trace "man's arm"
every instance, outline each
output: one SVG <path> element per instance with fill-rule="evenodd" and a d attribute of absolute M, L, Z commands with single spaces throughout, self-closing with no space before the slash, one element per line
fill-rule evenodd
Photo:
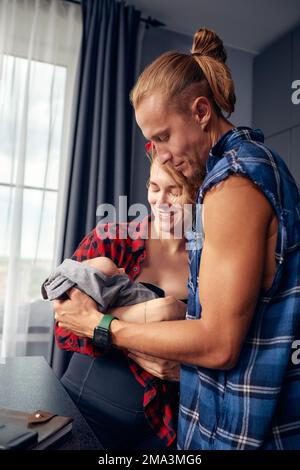
<path fill-rule="evenodd" d="M 254 312 L 261 286 L 264 266 L 266 235 L 273 213 L 271 205 L 259 189 L 249 180 L 243 177 L 232 176 L 207 193 L 204 200 L 205 214 L 205 236 L 199 272 L 199 295 L 202 308 L 202 316 L 200 320 L 146 325 L 146 327 L 130 327 L 121 322 L 112 322 L 111 326 L 114 345 L 166 358 L 212 368 L 231 368 L 236 363 Z"/>
<path fill-rule="evenodd" d="M 233 367 L 237 360 L 253 315 L 261 286 L 264 267 L 265 249 L 267 230 L 273 214 L 271 205 L 259 189 L 249 180 L 243 177 L 233 176 L 219 184 L 206 194 L 204 202 L 205 212 L 205 239 L 202 252 L 199 277 L 199 292 L 202 309 L 202 319 L 143 324 L 130 324 L 115 319 L 111 324 L 111 328 L 113 344 L 118 347 L 136 351 L 135 360 L 143 365 L 143 354 L 139 362 L 139 352 L 153 356 L 210 368 L 225 369 Z M 87 319 L 84 329 L 84 335 L 92 337 L 94 328 L 99 320 L 99 313 L 96 321 L 92 307 L 85 309 L 84 302 L 84 294 L 74 290 L 71 295 L 73 313 L 77 312 L 77 316 L 85 315 Z M 57 319 L 67 328 L 72 327 L 72 315 L 68 315 L 68 310 L 56 309 Z M 80 330 L 81 322 L 79 318 L 76 326 Z"/>

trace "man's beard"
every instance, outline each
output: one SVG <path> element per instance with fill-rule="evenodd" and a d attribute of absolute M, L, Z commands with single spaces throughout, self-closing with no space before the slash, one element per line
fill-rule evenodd
<path fill-rule="evenodd" d="M 207 173 L 206 169 L 206 165 L 204 165 L 200 163 L 201 164 L 199 164 L 193 168 L 193 172 L 191 176 L 188 178 L 189 182 L 192 186 L 199 187 L 200 187 L 203 182 L 205 177 Z"/>

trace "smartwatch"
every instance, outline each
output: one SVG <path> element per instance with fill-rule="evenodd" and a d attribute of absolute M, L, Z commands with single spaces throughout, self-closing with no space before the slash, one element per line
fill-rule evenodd
<path fill-rule="evenodd" d="M 109 314 L 104 314 L 101 320 L 97 326 L 95 327 L 92 341 L 94 346 L 98 348 L 100 351 L 105 352 L 109 350 L 111 346 L 111 339 L 110 324 L 113 320 L 117 318 Z"/>

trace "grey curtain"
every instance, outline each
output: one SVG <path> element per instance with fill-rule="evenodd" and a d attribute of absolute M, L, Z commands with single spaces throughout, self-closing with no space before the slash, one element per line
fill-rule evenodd
<path fill-rule="evenodd" d="M 129 93 L 134 84 L 137 58 L 140 12 L 122 2 L 111 0 L 82 0 L 83 32 L 79 70 L 78 69 L 72 133 L 72 151 L 68 173 L 68 191 L 66 195 L 64 211 L 65 223 L 61 237 L 60 260 L 70 257 L 83 237 L 97 224 L 96 215 L 97 206 L 102 203 L 109 203 L 117 205 L 119 195 L 130 195 L 132 156 L 133 110 L 129 102 Z M 67 353 L 58 349 L 54 341 L 49 353 L 49 361 L 58 377 L 62 375 L 66 368 L 72 353 Z"/>

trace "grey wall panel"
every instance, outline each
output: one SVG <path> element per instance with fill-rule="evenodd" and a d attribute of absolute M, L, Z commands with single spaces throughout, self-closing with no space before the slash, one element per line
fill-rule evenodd
<path fill-rule="evenodd" d="M 271 137 L 265 139 L 265 141 L 266 145 L 272 149 L 274 149 L 282 158 L 286 163 L 291 170 L 291 161 L 290 154 L 291 156 L 290 139 L 290 130 L 287 131 L 283 132 Z"/>
<path fill-rule="evenodd" d="M 235 85 L 236 101 L 235 111 L 230 118 L 230 120 L 233 124 L 238 125 L 252 126 L 252 111 L 253 97 L 252 93 L 253 87 L 253 62 L 254 56 L 249 53 L 231 48 L 227 48 L 228 56 L 228 65 L 231 71 Z"/>
<path fill-rule="evenodd" d="M 291 132 L 291 171 L 297 182 L 300 186 L 300 126 L 293 128 Z"/>
<path fill-rule="evenodd" d="M 291 87 L 293 80 L 300 80 L 300 26 L 299 26 L 270 46 L 254 60 L 254 87 L 253 91 L 254 103 L 253 121 L 255 127 L 261 127 L 265 134 L 267 145 L 276 150 L 286 162 L 298 183 L 300 182 L 300 105 L 293 104 L 291 98 L 293 91 Z"/>
<path fill-rule="evenodd" d="M 292 34 L 289 33 L 275 43 L 254 59 L 254 83 L 253 87 L 254 99 L 253 122 L 255 127 L 261 127 L 267 137 L 291 126 L 291 115 L 292 111 L 291 92 L 292 48 Z"/>
<path fill-rule="evenodd" d="M 292 80 L 290 81 L 299 80 L 300 82 L 300 26 L 293 32 L 292 41 Z M 292 125 L 300 125 L 300 104 L 294 105 L 292 107 Z M 300 92 L 297 93 L 298 99 L 300 96 Z M 291 90 L 291 94 L 292 92 L 295 90 Z"/>

